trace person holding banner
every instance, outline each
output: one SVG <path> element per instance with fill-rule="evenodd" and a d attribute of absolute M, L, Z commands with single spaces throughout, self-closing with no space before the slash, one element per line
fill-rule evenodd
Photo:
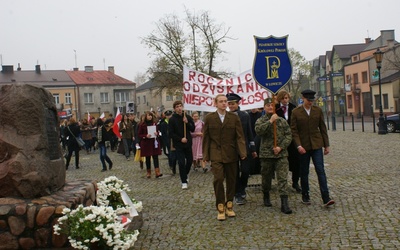
<path fill-rule="evenodd" d="M 246 143 L 247 155 L 246 159 L 238 161 L 238 169 L 236 183 L 235 200 L 236 204 L 240 205 L 244 205 L 246 202 L 246 192 L 245 190 L 247 186 L 250 173 L 251 161 L 252 158 L 256 158 L 257 156 L 255 145 L 254 138 L 252 131 L 250 117 L 248 113 L 240 110 L 239 103 L 242 98 L 238 95 L 234 93 L 228 93 L 226 95 L 230 112 L 232 112 L 238 115 L 241 121 L 242 126 L 245 140 Z"/>
<path fill-rule="evenodd" d="M 207 115 L 204 120 L 203 141 L 202 150 L 203 148 L 203 160 L 207 162 L 211 160 L 211 171 L 214 177 L 213 182 L 214 190 L 216 198 L 216 207 L 218 212 L 217 217 L 218 220 L 225 220 L 225 214 L 229 217 L 235 217 L 235 213 L 233 210 L 233 199 L 235 194 L 235 190 L 238 159 L 244 160 L 247 156 L 244 134 L 239 116 L 233 113 L 227 112 L 227 97 L 223 94 L 218 94 L 214 100 L 214 104 L 218 110 Z M 226 177 L 226 194 L 224 187 L 224 180 Z"/>
<path fill-rule="evenodd" d="M 310 159 L 312 158 L 316 173 L 324 206 L 327 207 L 334 205 L 335 201 L 330 198 L 326 175 L 325 173 L 323 155 L 329 154 L 329 140 L 326 125 L 324 121 L 323 113 L 321 108 L 313 105 L 313 101 L 315 100 L 315 91 L 307 89 L 301 92 L 303 101 L 302 105 L 293 110 L 291 120 L 291 128 L 294 140 L 298 151 L 300 155 L 300 172 L 302 195 L 302 202 L 305 204 L 311 204 L 309 193 L 309 169 Z"/>
<path fill-rule="evenodd" d="M 192 146 L 192 139 L 191 132 L 194 132 L 195 128 L 195 125 L 192 117 L 186 114 L 183 109 L 183 105 L 182 101 L 178 100 L 173 103 L 173 108 L 175 112 L 171 117 L 168 124 L 169 128 L 169 135 L 172 140 L 173 147 L 175 148 L 175 152 L 176 158 L 178 162 L 180 178 L 181 179 L 182 189 L 188 189 L 188 176 L 193 161 Z"/>
<path fill-rule="evenodd" d="M 292 173 L 292 186 L 298 193 L 302 192 L 301 188 L 298 183 L 300 178 L 300 163 L 299 154 L 295 145 L 294 139 L 288 147 L 288 153 L 289 169 Z M 289 102 L 290 98 L 290 94 L 285 90 L 278 91 L 278 93 L 276 98 L 278 102 L 275 106 L 276 114 L 281 117 L 285 119 L 290 125 L 290 120 L 292 112 L 296 107 L 295 105 Z"/>
<path fill-rule="evenodd" d="M 264 108 L 267 113 L 256 121 L 255 128 L 256 133 L 261 137 L 260 154 L 261 163 L 262 189 L 264 195 L 263 200 L 265 206 L 270 207 L 272 206 L 270 199 L 270 194 L 272 179 L 276 170 L 276 176 L 278 183 L 278 189 L 281 200 L 281 211 L 286 214 L 291 214 L 292 212 L 288 204 L 288 188 L 287 179 L 289 168 L 287 159 L 288 155 L 287 148 L 292 140 L 291 130 L 288 124 L 285 120 L 274 113 L 274 101 L 271 97 L 264 100 Z M 274 130 L 274 123 L 276 123 L 276 134 Z"/>

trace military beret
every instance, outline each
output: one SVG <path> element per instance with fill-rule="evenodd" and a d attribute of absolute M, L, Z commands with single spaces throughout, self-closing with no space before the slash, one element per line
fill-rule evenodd
<path fill-rule="evenodd" d="M 227 101 L 230 102 L 234 101 L 239 102 L 242 98 L 240 96 L 234 93 L 228 93 L 227 95 L 226 93 Z"/>
<path fill-rule="evenodd" d="M 271 103 L 273 103 L 273 99 L 271 98 L 267 98 L 265 99 L 264 100 L 264 105 Z"/>
<path fill-rule="evenodd" d="M 170 110 L 168 110 L 164 112 L 165 117 L 166 116 L 168 116 L 172 115 L 173 112 Z"/>
<path fill-rule="evenodd" d="M 301 93 L 305 99 L 306 98 L 308 100 L 313 101 L 311 100 L 315 100 L 315 96 L 316 92 L 312 90 L 308 89 L 304 90 Z"/>

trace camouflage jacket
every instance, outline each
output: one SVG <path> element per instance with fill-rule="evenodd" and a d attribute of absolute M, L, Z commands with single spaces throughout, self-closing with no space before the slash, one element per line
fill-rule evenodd
<path fill-rule="evenodd" d="M 287 157 L 288 155 L 287 147 L 289 146 L 292 140 L 292 136 L 290 128 L 288 124 L 285 119 L 280 117 L 276 120 L 277 128 L 277 146 L 282 148 L 281 152 L 277 155 L 274 155 L 273 151 L 274 141 L 274 128 L 273 124 L 269 122 L 271 115 L 267 114 L 261 117 L 256 121 L 255 126 L 255 130 L 257 135 L 261 137 L 260 151 L 259 156 L 261 158 L 278 158 Z"/>

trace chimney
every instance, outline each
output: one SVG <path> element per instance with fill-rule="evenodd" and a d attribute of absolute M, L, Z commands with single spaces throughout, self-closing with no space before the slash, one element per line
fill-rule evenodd
<path fill-rule="evenodd" d="M 108 66 L 108 71 L 114 74 L 115 74 L 114 67 L 115 66 Z"/>
<path fill-rule="evenodd" d="M 388 43 L 389 40 L 394 40 L 395 38 L 394 30 L 381 30 L 381 46 L 383 46 Z"/>
<path fill-rule="evenodd" d="M 40 65 L 35 65 L 35 72 L 39 74 L 41 73 L 41 70 Z"/>
<path fill-rule="evenodd" d="M 371 42 L 371 38 L 365 38 L 365 44 L 367 44 Z"/>
<path fill-rule="evenodd" d="M 78 67 L 74 67 L 73 70 L 74 71 L 79 71 L 79 68 Z"/>
<path fill-rule="evenodd" d="M 13 65 L 2 65 L 2 73 L 13 73 Z"/>
<path fill-rule="evenodd" d="M 93 66 L 85 66 L 85 72 L 93 72 Z"/>
<path fill-rule="evenodd" d="M 17 71 L 21 71 L 20 63 L 18 63 L 18 66 Z"/>

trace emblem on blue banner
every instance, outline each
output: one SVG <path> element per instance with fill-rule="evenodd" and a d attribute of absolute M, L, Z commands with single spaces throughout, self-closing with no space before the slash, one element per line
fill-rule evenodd
<path fill-rule="evenodd" d="M 253 78 L 258 84 L 275 94 L 283 87 L 286 85 L 291 78 L 292 72 L 292 68 L 287 46 L 287 40 L 288 36 L 280 37 L 269 36 L 265 38 L 254 36 L 256 46 L 253 67 Z"/>

